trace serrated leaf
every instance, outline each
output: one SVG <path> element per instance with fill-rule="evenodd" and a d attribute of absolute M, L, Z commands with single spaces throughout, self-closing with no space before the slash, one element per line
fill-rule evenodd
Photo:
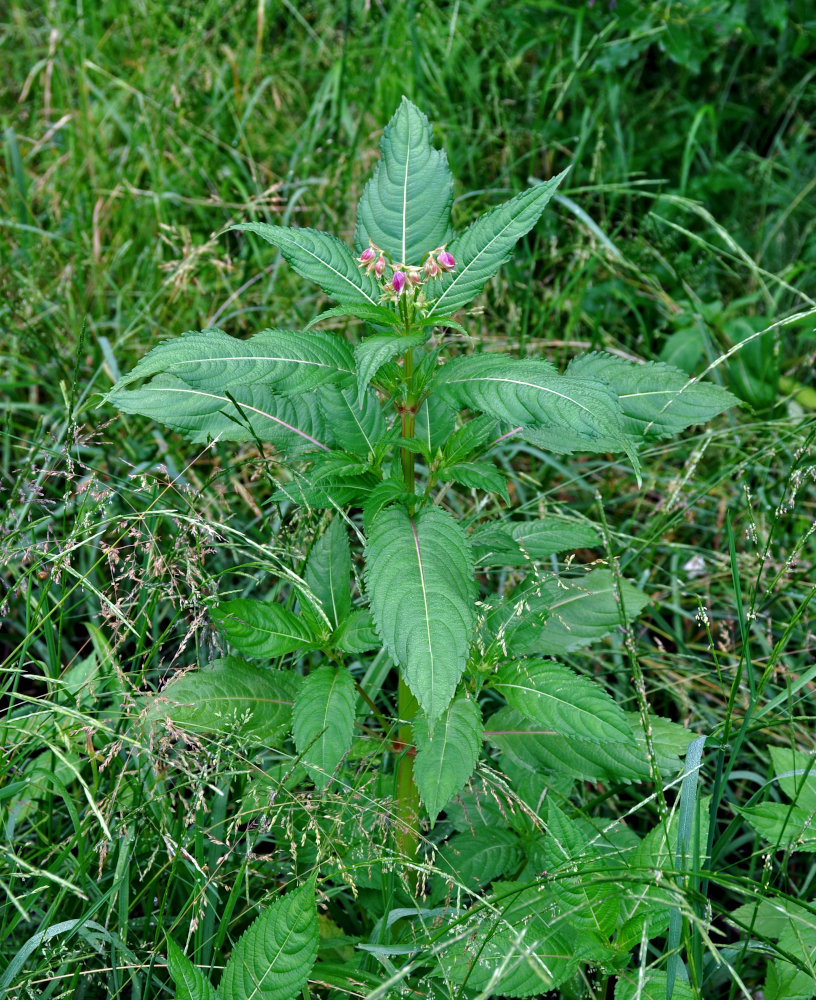
<path fill-rule="evenodd" d="M 527 721 L 521 713 L 509 707 L 498 710 L 485 724 L 485 737 L 494 745 L 525 767 L 546 772 L 551 771 L 562 776 L 568 775 L 582 780 L 624 781 L 649 780 L 650 770 L 642 730 L 635 729 L 638 720 L 630 715 L 626 716 L 636 735 L 630 743 L 617 742 L 604 744 L 554 733 Z M 654 739 L 658 766 L 664 779 L 676 773 L 682 765 L 673 747 L 664 747 L 660 739 Z M 653 729 L 664 720 L 652 719 Z M 694 734 L 689 733 L 689 742 Z"/>
<path fill-rule="evenodd" d="M 596 526 L 571 518 L 549 515 L 541 519 L 521 522 L 514 522 L 511 527 L 511 534 L 531 560 L 544 560 L 555 554 L 565 551 L 598 547 L 601 542 L 600 534 Z"/>
<path fill-rule="evenodd" d="M 816 994 L 816 977 L 808 972 L 801 970 L 791 963 L 780 959 L 768 963 L 767 975 L 762 995 L 765 1000 L 811 1000 Z"/>
<path fill-rule="evenodd" d="M 219 993 L 211 984 L 204 973 L 189 961 L 178 946 L 172 939 L 168 938 L 167 944 L 168 950 L 168 968 L 176 987 L 176 1000 L 219 1000 Z"/>
<path fill-rule="evenodd" d="M 475 623 L 475 585 L 471 552 L 463 529 L 451 515 L 437 506 L 426 506 L 413 515 L 398 507 L 388 507 L 374 517 L 366 548 L 366 587 L 377 629 L 392 658 L 400 665 L 406 682 L 426 714 L 432 728 L 450 703 L 464 668 Z"/>
<path fill-rule="evenodd" d="M 545 729 L 560 734 L 601 742 L 632 742 L 633 735 L 621 709 L 600 685 L 589 678 L 578 675 L 566 666 L 550 661 L 529 660 L 506 664 L 501 668 L 492 684 L 506 698 L 507 702 L 528 720 Z"/>
<path fill-rule="evenodd" d="M 471 918 L 454 928 L 455 943 L 440 953 L 440 961 L 447 976 L 455 983 L 465 985 L 469 993 L 513 997 L 540 995 L 557 986 L 567 978 L 573 967 L 574 944 L 569 944 L 562 935 L 550 928 L 542 915 L 545 904 L 538 887 L 532 888 L 522 883 L 496 882 L 488 899 L 489 907 L 474 908 Z"/>
<path fill-rule="evenodd" d="M 452 434 L 444 444 L 444 454 L 446 461 L 453 463 L 463 462 L 484 450 L 485 446 L 495 438 L 496 434 L 497 420 L 493 417 L 484 415 L 470 420 Z"/>
<path fill-rule="evenodd" d="M 632 622 L 648 603 L 648 596 L 628 581 L 622 580 L 617 589 L 611 571 L 597 568 L 578 580 L 550 577 L 536 582 L 534 586 L 514 595 L 504 606 L 488 614 L 487 625 L 496 635 L 501 632 L 504 647 L 510 655 L 563 655 L 598 641 L 621 627 L 623 621 Z M 516 612 L 520 602 L 524 604 L 525 614 L 520 617 Z M 619 588 L 621 603 L 616 597 Z"/>
<path fill-rule="evenodd" d="M 476 564 L 480 566 L 505 566 L 509 567 L 522 566 L 529 561 L 521 551 L 518 543 L 503 525 L 495 523 L 488 523 L 475 528 L 470 538 Z"/>
<path fill-rule="evenodd" d="M 769 749 L 777 783 L 786 796 L 806 811 L 816 814 L 816 762 L 813 755 L 788 747 L 771 746 Z"/>
<path fill-rule="evenodd" d="M 637 471 L 639 466 L 632 442 L 623 431 L 623 416 L 618 399 L 609 386 L 599 380 L 561 375 L 544 359 L 517 359 L 495 354 L 480 354 L 453 359 L 439 369 L 434 377 L 433 388 L 445 402 L 454 407 L 464 407 L 483 412 L 524 429 L 532 429 L 535 435 L 546 434 L 549 449 L 558 453 L 625 451 Z"/>
<path fill-rule="evenodd" d="M 317 284 L 329 296 L 344 304 L 358 304 L 379 305 L 382 290 L 375 277 L 359 267 L 349 248 L 332 235 L 308 228 L 290 228 L 261 223 L 245 223 L 231 227 L 231 229 L 255 233 L 279 249 L 283 257 L 296 272 Z"/>
<path fill-rule="evenodd" d="M 113 400 L 122 387 L 138 379 L 162 373 L 176 375 L 191 387 L 223 394 L 258 384 L 282 394 L 307 392 L 328 381 L 349 382 L 353 377 L 354 364 L 350 345 L 340 337 L 321 331 L 266 330 L 245 340 L 235 338 L 218 329 L 208 329 L 200 332 L 189 332 L 180 337 L 160 344 L 143 357 L 131 372 L 119 381 L 108 397 Z"/>
<path fill-rule="evenodd" d="M 200 443 L 217 438 L 227 441 L 251 441 L 255 439 L 271 443 L 280 450 L 291 454 L 307 449 L 330 449 L 332 437 L 314 394 L 292 397 L 277 396 L 270 390 L 262 386 L 236 387 L 227 394 L 194 388 L 175 375 L 157 375 L 148 385 L 137 389 L 114 391 L 106 398 L 124 412 L 142 415 L 181 432 L 192 441 Z"/>
<path fill-rule="evenodd" d="M 319 940 L 319 928 L 313 886 L 310 882 L 301 888 L 286 894 L 258 916 L 240 939 L 228 961 L 219 985 L 221 996 L 230 1000 L 292 1000 L 306 983 L 315 961 Z"/>
<path fill-rule="evenodd" d="M 435 149 L 432 144 L 431 127 L 425 115 L 404 96 L 401 104 L 385 129 L 381 143 L 382 157 L 366 186 L 358 206 L 355 245 L 359 253 L 371 243 L 389 253 L 395 264 L 420 265 L 426 253 L 446 243 L 450 238 L 450 212 L 453 196 L 453 181 L 444 152 Z"/>
<path fill-rule="evenodd" d="M 357 654 L 380 648 L 381 643 L 376 631 L 370 612 L 366 609 L 355 609 L 350 614 L 337 628 L 331 638 L 331 646 L 351 654 Z"/>
<path fill-rule="evenodd" d="M 614 1000 L 667 1000 L 667 973 L 648 968 L 641 976 L 639 969 L 633 969 L 619 973 L 615 987 Z M 675 980 L 672 996 L 672 1000 L 695 1000 L 695 995 L 688 983 L 681 980 Z"/>
<path fill-rule="evenodd" d="M 333 627 L 348 617 L 351 607 L 350 578 L 351 572 L 351 554 L 347 531 L 341 517 L 337 515 L 333 518 L 328 527 L 312 546 L 307 560 L 304 577 L 312 593 L 317 597 Z"/>
<path fill-rule="evenodd" d="M 359 304 L 361 305 L 345 305 L 332 308 L 321 313 L 307 324 L 306 330 L 310 330 L 317 324 L 328 319 L 346 317 L 359 319 L 375 325 L 400 326 L 401 319 L 395 310 L 386 306 Z"/>
<path fill-rule="evenodd" d="M 352 745 L 356 698 L 356 691 L 353 679 L 345 668 L 323 666 L 312 672 L 303 680 L 295 700 L 292 719 L 295 744 L 315 784 L 322 789 L 327 786 L 336 768 Z"/>
<path fill-rule="evenodd" d="M 421 406 L 416 416 L 415 425 L 415 436 L 425 444 L 430 454 L 434 454 L 436 450 L 442 447 L 454 431 L 456 420 L 456 413 L 436 395 L 431 395 Z"/>
<path fill-rule="evenodd" d="M 367 387 L 378 371 L 385 363 L 415 347 L 421 346 L 426 340 L 425 334 L 419 333 L 406 336 L 395 334 L 385 334 L 368 337 L 354 347 L 354 359 L 357 369 L 358 401 L 362 399 Z"/>
<path fill-rule="evenodd" d="M 270 602 L 240 598 L 220 603 L 211 613 L 213 618 L 221 624 L 230 643 L 243 654 L 257 658 L 274 658 L 299 649 L 314 648 L 316 639 L 304 619 L 280 605 Z"/>
<path fill-rule="evenodd" d="M 440 470 L 441 478 L 451 479 L 456 482 L 469 488 L 497 494 L 504 499 L 506 503 L 510 503 L 507 491 L 507 476 L 498 468 L 489 462 L 464 462 L 446 466 Z"/>
<path fill-rule="evenodd" d="M 624 416 L 624 428 L 628 434 L 650 437 L 664 437 L 676 434 L 690 426 L 706 423 L 725 410 L 739 403 L 738 399 L 725 389 L 712 383 L 693 380 L 682 370 L 661 362 L 634 363 L 607 353 L 595 353 L 574 358 L 566 371 L 577 376 L 597 378 L 607 383 L 618 396 Z"/>
<path fill-rule="evenodd" d="M 378 443 L 386 432 L 386 425 L 381 405 L 375 393 L 369 390 L 359 399 L 357 391 L 353 388 L 344 389 L 337 386 L 324 386 L 318 393 L 318 400 L 325 420 L 332 429 L 333 435 L 343 448 L 358 455 L 367 456 L 374 452 Z"/>
<path fill-rule="evenodd" d="M 466 830 L 455 835 L 442 846 L 433 864 L 444 879 L 474 892 L 499 876 L 516 870 L 524 859 L 520 840 L 516 833 L 500 826 L 478 826 L 473 830 Z"/>
<path fill-rule="evenodd" d="M 457 262 L 454 272 L 443 275 L 438 286 L 439 290 L 427 315 L 449 314 L 468 304 L 498 270 L 509 258 L 518 240 L 533 228 L 568 171 L 564 172 L 543 183 L 527 189 L 503 204 L 495 207 L 475 221 L 449 244 L 448 249 Z"/>
<path fill-rule="evenodd" d="M 239 732 L 241 736 L 271 746 L 279 744 L 290 730 L 292 705 L 300 678 L 290 673 L 266 669 L 232 657 L 224 657 L 199 670 L 186 673 L 169 683 L 151 702 L 151 713 L 169 717 L 177 726 L 200 732 Z"/>
<path fill-rule="evenodd" d="M 421 715 L 414 719 L 413 732 L 416 745 L 416 754 L 414 762 L 414 779 L 432 824 L 450 799 L 464 787 L 474 770 L 481 746 L 483 731 L 481 715 L 478 705 L 471 699 L 463 695 L 456 698 L 442 715 L 432 734 L 429 733 L 427 720 Z"/>
<path fill-rule="evenodd" d="M 737 810 L 759 834 L 763 839 L 774 846 L 778 851 L 788 849 L 793 851 L 816 852 L 816 831 L 813 811 L 807 810 L 799 806 L 771 801 Z"/>

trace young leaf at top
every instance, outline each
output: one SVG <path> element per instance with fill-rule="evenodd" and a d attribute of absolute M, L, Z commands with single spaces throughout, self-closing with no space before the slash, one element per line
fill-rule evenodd
<path fill-rule="evenodd" d="M 603 743 L 612 742 L 632 742 L 633 734 L 620 707 L 598 683 L 575 673 L 566 666 L 551 661 L 531 660 L 507 664 L 500 670 L 492 685 L 504 696 L 510 706 L 541 727 L 568 736 L 574 736 Z"/>
<path fill-rule="evenodd" d="M 315 784 L 322 789 L 327 786 L 335 769 L 352 744 L 356 699 L 356 691 L 353 679 L 347 670 L 326 665 L 310 673 L 301 685 L 295 700 L 292 719 L 295 745 Z"/>
<path fill-rule="evenodd" d="M 382 157 L 364 190 L 358 206 L 355 246 L 359 254 L 368 247 L 369 241 L 390 255 L 394 264 L 420 265 L 426 253 L 442 246 L 451 238 L 450 213 L 453 196 L 453 182 L 445 153 L 432 147 L 431 125 L 425 115 L 404 96 L 401 104 L 385 129 L 381 144 Z"/>
<path fill-rule="evenodd" d="M 332 520 L 323 534 L 313 545 L 308 557 L 304 577 L 310 589 L 320 602 L 334 629 L 349 615 L 351 608 L 350 579 L 351 571 L 351 555 L 347 531 L 341 517 L 337 515 Z"/>
<path fill-rule="evenodd" d="M 176 995 L 175 1000 L 220 1000 L 220 996 L 217 990 L 212 986 L 204 973 L 189 961 L 176 943 L 169 937 L 167 941 L 168 955 L 168 968 L 176 987 Z"/>
<path fill-rule="evenodd" d="M 354 350 L 354 359 L 357 369 L 358 402 L 362 399 L 368 385 L 379 369 L 387 362 L 413 348 L 421 346 L 427 338 L 425 334 L 420 332 L 406 336 L 395 334 L 385 334 L 369 337 L 359 343 Z"/>
<path fill-rule="evenodd" d="M 661 362 L 634 363 L 607 353 L 600 352 L 581 356 L 572 360 L 567 369 L 567 373 L 575 376 L 596 378 L 607 383 L 618 396 L 624 416 L 624 428 L 629 434 L 650 437 L 663 437 L 678 433 L 693 425 L 704 424 L 725 410 L 739 403 L 738 399 L 725 389 L 713 383 L 694 381 L 682 370 Z"/>
<path fill-rule="evenodd" d="M 469 303 L 488 281 L 511 256 L 512 251 L 519 239 L 532 229 L 569 170 L 565 170 L 556 177 L 527 189 L 507 202 L 492 209 L 473 223 L 450 243 L 449 250 L 457 262 L 456 270 L 445 275 L 434 289 L 435 298 L 428 312 L 429 316 L 449 314 Z"/>
<path fill-rule="evenodd" d="M 354 367 L 351 348 L 344 340 L 324 331 L 315 331 L 307 335 L 302 331 L 266 330 L 245 340 L 232 337 L 217 328 L 197 332 L 188 332 L 181 337 L 161 343 L 140 360 L 133 370 L 119 381 L 109 397 L 120 392 L 123 387 L 136 379 L 163 373 L 176 375 L 192 388 L 223 393 L 258 384 L 282 394 L 303 394 L 329 381 L 347 385 L 352 379 Z"/>
<path fill-rule="evenodd" d="M 313 883 L 308 883 L 301 888 L 288 892 L 257 917 L 236 945 L 228 961 L 219 984 L 219 991 L 224 1000 L 292 1000 L 306 983 L 316 957 L 319 939 L 319 928 Z"/>
<path fill-rule="evenodd" d="M 412 515 L 402 507 L 387 507 L 374 516 L 366 549 L 366 587 L 377 629 L 391 656 L 401 666 L 405 680 L 427 715 L 431 730 L 450 702 L 464 668 L 475 623 L 475 585 L 471 552 L 463 530 L 450 514 L 437 506 L 427 506 Z"/>
<path fill-rule="evenodd" d="M 230 229 L 256 233 L 279 249 L 283 257 L 297 273 L 317 284 L 326 294 L 345 305 L 367 304 L 380 305 L 381 289 L 374 276 L 359 268 L 349 248 L 333 235 L 308 228 L 290 228 L 255 222 L 236 225 Z"/>
<path fill-rule="evenodd" d="M 416 745 L 416 754 L 414 762 L 414 777 L 423 803 L 428 812 L 432 824 L 447 803 L 465 784 L 474 770 L 483 738 L 482 719 L 478 704 L 467 696 L 461 695 L 454 700 L 443 714 L 430 736 L 427 721 L 421 714 L 414 719 L 413 732 Z"/>

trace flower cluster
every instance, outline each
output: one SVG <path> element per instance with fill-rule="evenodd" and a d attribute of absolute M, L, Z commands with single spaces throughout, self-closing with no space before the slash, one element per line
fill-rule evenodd
<path fill-rule="evenodd" d="M 421 293 L 421 286 L 427 281 L 454 270 L 456 265 L 453 255 L 446 250 L 444 246 L 438 247 L 426 254 L 423 263 L 419 266 L 407 265 L 402 263 L 394 265 L 389 255 L 370 241 L 370 246 L 364 250 L 358 258 L 358 265 L 368 273 L 372 273 L 383 283 L 384 297 L 391 300 L 398 300 L 408 290 L 418 297 Z M 391 273 L 386 275 L 386 268 Z"/>

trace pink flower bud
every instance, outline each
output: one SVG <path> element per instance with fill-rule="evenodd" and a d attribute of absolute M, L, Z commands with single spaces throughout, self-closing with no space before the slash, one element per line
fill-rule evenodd
<path fill-rule="evenodd" d="M 394 290 L 398 296 L 401 295 L 405 285 L 406 277 L 402 271 L 398 270 L 394 272 L 391 284 Z"/>
<path fill-rule="evenodd" d="M 423 267 L 424 272 L 427 277 L 433 279 L 439 272 L 439 268 L 432 256 L 429 256 Z"/>
<path fill-rule="evenodd" d="M 374 266 L 374 270 L 378 278 L 381 277 L 385 268 L 386 262 L 384 257 L 380 256 L 377 260 Z"/>
<path fill-rule="evenodd" d="M 454 258 L 448 251 L 442 251 L 437 256 L 436 260 L 440 268 L 445 272 L 453 271 L 456 263 Z"/>
<path fill-rule="evenodd" d="M 367 263 L 374 259 L 376 252 L 371 246 L 363 251 L 358 259 L 362 263 Z"/>
<path fill-rule="evenodd" d="M 419 274 L 415 271 L 408 272 L 408 278 L 411 283 L 415 286 L 421 285 L 421 278 Z"/>

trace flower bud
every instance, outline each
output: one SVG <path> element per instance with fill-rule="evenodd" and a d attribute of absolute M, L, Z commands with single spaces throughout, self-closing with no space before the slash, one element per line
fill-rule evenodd
<path fill-rule="evenodd" d="M 424 272 L 427 278 L 432 279 L 439 273 L 439 268 L 432 256 L 429 256 L 423 267 Z"/>
<path fill-rule="evenodd" d="M 369 247 L 363 251 L 358 259 L 362 263 L 367 263 L 374 259 L 376 252 L 373 247 Z"/>
<path fill-rule="evenodd" d="M 377 260 L 374 266 L 374 270 L 378 278 L 381 277 L 385 268 L 386 262 L 384 257 L 380 256 Z"/>
<path fill-rule="evenodd" d="M 418 286 L 422 284 L 421 278 L 418 272 L 413 270 L 408 273 L 408 279 L 413 286 Z"/>
<path fill-rule="evenodd" d="M 442 251 L 437 256 L 436 261 L 441 269 L 442 271 L 449 272 L 454 270 L 456 261 L 453 256 L 447 251 Z"/>
<path fill-rule="evenodd" d="M 398 296 L 402 294 L 405 285 L 406 279 L 405 273 L 399 270 L 396 270 L 393 275 L 391 284 L 394 291 Z"/>

